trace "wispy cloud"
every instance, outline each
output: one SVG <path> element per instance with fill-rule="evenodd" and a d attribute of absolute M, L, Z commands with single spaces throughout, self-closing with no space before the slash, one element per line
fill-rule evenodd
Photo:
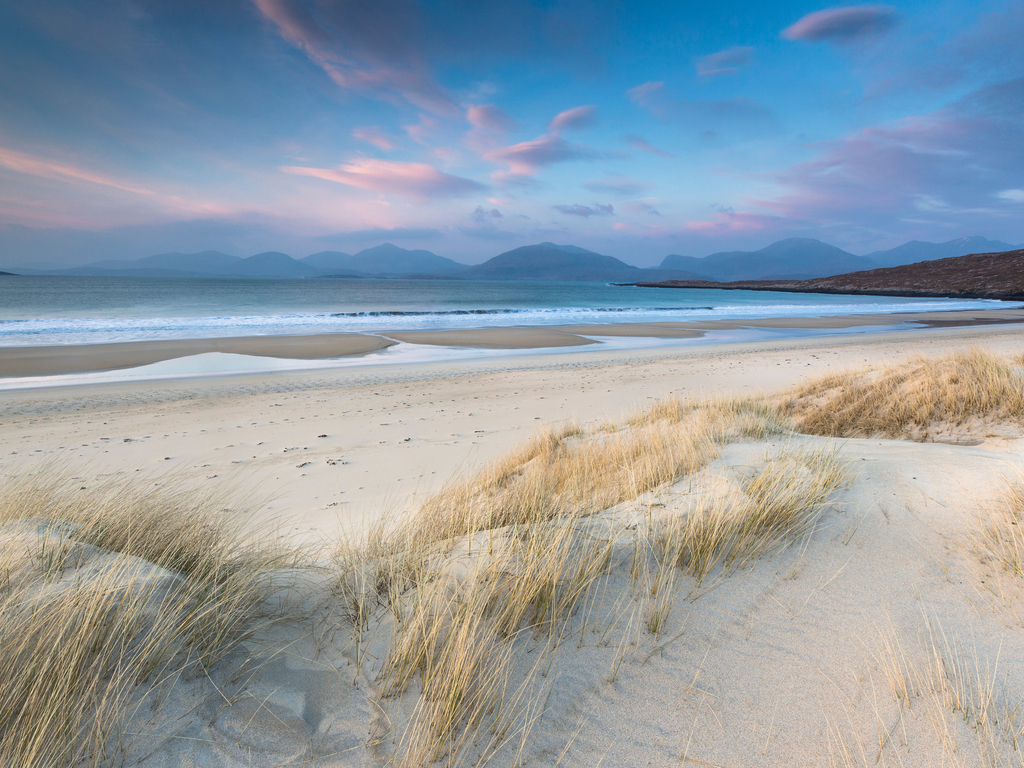
<path fill-rule="evenodd" d="M 592 127 L 596 122 L 597 108 L 589 105 L 578 107 L 561 112 L 550 121 L 548 128 L 548 134 L 558 135 L 567 130 L 577 130 Z"/>
<path fill-rule="evenodd" d="M 653 199 L 648 198 L 647 200 L 639 200 L 631 201 L 621 205 L 621 209 L 636 213 L 645 213 L 650 215 L 659 216 L 663 215 L 655 207 Z"/>
<path fill-rule="evenodd" d="M 871 5 L 836 8 L 819 11 L 808 14 L 783 31 L 782 36 L 789 40 L 832 41 L 840 43 L 850 43 L 856 40 L 883 32 L 895 25 L 897 19 L 894 7 Z"/>
<path fill-rule="evenodd" d="M 512 130 L 515 126 L 515 121 L 503 110 L 492 104 L 470 105 L 466 111 L 466 119 L 474 127 L 497 132 L 506 132 Z"/>
<path fill-rule="evenodd" d="M 511 173 L 520 176 L 531 176 L 540 168 L 563 162 L 582 160 L 594 160 L 602 156 L 596 150 L 580 144 L 572 144 L 557 135 L 547 134 L 537 138 L 488 152 L 484 157 L 493 162 L 507 164 Z"/>
<path fill-rule="evenodd" d="M 387 151 L 393 149 L 395 145 L 393 141 L 382 132 L 378 126 L 370 126 L 353 129 L 351 133 L 353 138 L 364 141 L 382 150 Z"/>
<path fill-rule="evenodd" d="M 737 73 L 739 69 L 752 63 L 754 49 L 750 47 L 731 47 L 718 52 L 698 58 L 696 62 L 696 70 L 699 77 L 708 77 Z"/>
<path fill-rule="evenodd" d="M 445 173 L 427 164 L 360 158 L 334 169 L 284 166 L 279 169 L 287 173 L 314 177 L 362 189 L 425 200 L 444 197 L 456 197 L 483 191 L 487 188 L 475 181 Z"/>
<path fill-rule="evenodd" d="M 922 211 L 946 222 L 957 219 L 980 229 L 1003 217 L 1020 214 L 994 202 L 1002 191 L 1018 189 L 1024 154 L 1024 77 L 977 90 L 943 109 L 890 124 L 866 128 L 839 140 L 818 145 L 819 156 L 768 177 L 787 190 L 781 195 L 760 200 L 761 205 L 788 217 L 817 223 L 841 220 L 858 222 L 861 228 L 898 231 L 903 220 L 919 219 Z"/>
<path fill-rule="evenodd" d="M 623 138 L 630 147 L 635 150 L 650 153 L 661 157 L 670 158 L 677 157 L 674 153 L 659 148 L 652 145 L 641 137 L 634 134 L 626 134 Z"/>
<path fill-rule="evenodd" d="M 0 166 L 20 173 L 43 178 L 82 181 L 141 195 L 154 195 L 152 191 L 120 180 L 115 177 L 81 168 L 72 164 L 42 158 L 18 151 L 0 147 Z"/>
<path fill-rule="evenodd" d="M 459 111 L 446 91 L 435 82 L 419 59 L 410 29 L 417 14 L 415 6 L 403 0 L 372 3 L 314 3 L 301 0 L 251 0 L 264 17 L 274 24 L 281 36 L 303 52 L 341 88 L 370 92 L 388 98 L 398 96 L 417 107 L 435 114 L 453 116 Z"/>

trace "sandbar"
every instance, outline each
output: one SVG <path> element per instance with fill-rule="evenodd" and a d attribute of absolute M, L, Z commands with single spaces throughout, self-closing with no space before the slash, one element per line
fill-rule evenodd
<path fill-rule="evenodd" d="M 380 336 L 361 334 L 336 333 L 300 336 L 278 336 L 139 341 L 93 344 L 27 347 L 0 347 L 0 377 L 42 376 L 115 370 L 137 367 L 167 360 L 210 352 L 220 352 L 277 358 L 311 360 L 362 355 L 392 346 L 395 342 Z"/>

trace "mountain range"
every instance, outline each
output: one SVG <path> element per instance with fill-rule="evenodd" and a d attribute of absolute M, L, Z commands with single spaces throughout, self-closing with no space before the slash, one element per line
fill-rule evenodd
<path fill-rule="evenodd" d="M 263 278 L 363 277 L 439 277 L 482 280 L 548 280 L 625 282 L 675 280 L 704 280 L 722 282 L 741 280 L 790 280 L 809 279 L 977 253 L 1008 251 L 1018 246 L 973 236 L 936 244 L 916 241 L 861 257 L 814 239 L 794 238 L 779 241 L 759 250 L 720 252 L 701 258 L 673 254 L 666 257 L 658 268 L 643 268 L 576 246 L 546 242 L 512 249 L 478 265 L 468 266 L 425 250 L 409 250 L 387 243 L 352 254 L 326 250 L 297 260 L 281 252 L 270 251 L 243 258 L 215 251 L 192 253 L 166 253 L 133 260 L 95 262 L 84 266 L 58 270 L 19 270 L 25 274 L 120 276 L 236 277 Z"/>

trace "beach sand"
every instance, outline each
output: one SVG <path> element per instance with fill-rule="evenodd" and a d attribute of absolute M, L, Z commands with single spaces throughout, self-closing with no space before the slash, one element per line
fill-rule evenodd
<path fill-rule="evenodd" d="M 436 489 L 451 473 L 494 459 L 526 439 L 541 425 L 610 420 L 659 398 L 741 395 L 781 390 L 832 370 L 902 360 L 917 354 L 932 355 L 976 345 L 1006 353 L 1016 351 L 1021 334 L 1016 327 L 999 325 L 762 342 L 632 350 L 604 350 L 593 344 L 569 355 L 522 355 L 506 358 L 213 378 L 90 385 L 3 393 L 0 397 L 0 444 L 4 447 L 0 470 L 24 472 L 41 461 L 68 462 L 83 479 L 174 472 L 183 482 L 218 485 L 236 481 L 268 497 L 268 515 L 288 515 L 301 530 L 329 528 L 411 506 L 415 498 Z"/>
<path fill-rule="evenodd" d="M 702 471 L 594 516 L 592 524 L 625 537 L 657 517 L 683 510 L 703 488 L 738 490 L 775 457 L 801 451 L 835 453 L 848 469 L 848 478 L 808 537 L 735 573 L 700 581 L 678 575 L 675 603 L 659 635 L 649 633 L 630 590 L 626 564 L 581 610 L 554 650 L 544 634 L 523 633 L 508 690 L 529 689 L 530 732 L 511 731 L 508 748 L 489 764 L 512 767 L 521 747 L 529 765 L 792 766 L 994 765 L 992 755 L 1014 756 L 1013 741 L 1024 729 L 1015 709 L 1024 699 L 1024 604 L 1021 580 L 1004 571 L 977 543 L 1010 479 L 1024 471 L 1024 435 L 975 428 L 967 445 L 792 436 L 730 442 Z M 476 470 L 528 439 L 543 424 L 615 422 L 663 397 L 699 398 L 777 392 L 830 372 L 979 348 L 1020 360 L 1024 336 L 1014 325 L 968 325 L 962 327 L 623 351 L 590 346 L 567 355 L 544 355 L 183 381 L 125 383 L 6 393 L 0 397 L 0 472 L 6 479 L 60 466 L 87 488 L 111 479 L 210 488 L 230 487 L 267 498 L 262 514 L 290 519 L 289 532 L 308 541 L 321 540 L 388 514 L 402 516 L 457 472 Z M 414 711 L 417 690 L 385 697 L 379 682 L 394 622 L 384 610 L 357 644 L 301 628 L 283 629 L 270 641 L 288 649 L 265 660 L 244 690 L 219 669 L 183 680 L 157 716 L 145 711 L 131 726 L 153 736 L 126 746 L 126 764 L 143 768 L 214 765 L 236 768 L 300 763 L 331 768 L 386 765 Z"/>

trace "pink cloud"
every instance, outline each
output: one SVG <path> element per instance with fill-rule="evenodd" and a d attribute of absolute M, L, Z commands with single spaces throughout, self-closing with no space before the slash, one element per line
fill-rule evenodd
<path fill-rule="evenodd" d="M 453 116 L 459 112 L 448 94 L 429 77 L 411 46 L 398 39 L 384 17 L 388 9 L 378 8 L 360 15 L 351 3 L 323 7 L 321 15 L 330 25 L 321 22 L 298 0 L 251 0 L 264 17 L 274 24 L 282 37 L 303 52 L 341 88 L 379 93 L 384 98 L 397 95 L 417 107 L 436 114 Z"/>
<path fill-rule="evenodd" d="M 379 128 L 375 126 L 368 126 L 370 127 L 354 128 L 351 133 L 352 137 L 366 142 L 380 149 L 385 151 L 393 149 L 395 145 L 390 138 L 383 134 Z"/>
<path fill-rule="evenodd" d="M 366 158 L 360 158 L 334 169 L 285 166 L 279 169 L 287 173 L 314 177 L 366 190 L 399 195 L 422 200 L 445 197 L 455 197 L 483 191 L 487 188 L 478 182 L 442 172 L 427 164 L 389 161 Z"/>
<path fill-rule="evenodd" d="M 697 59 L 696 66 L 698 77 L 709 77 L 718 75 L 735 74 L 741 67 L 749 65 L 753 59 L 753 47 L 739 47 L 735 46 Z"/>
<path fill-rule="evenodd" d="M 823 10 L 808 14 L 783 31 L 782 36 L 791 40 L 806 40 L 811 41 L 834 40 L 844 43 L 886 30 L 895 24 L 895 9 L 889 6 L 854 6 Z"/>
<path fill-rule="evenodd" d="M 588 105 L 578 107 L 561 112 L 550 121 L 548 128 L 548 133 L 557 135 L 566 130 L 578 130 L 592 126 L 596 121 L 596 107 Z"/>
<path fill-rule="evenodd" d="M 484 157 L 493 162 L 508 163 L 511 174 L 519 176 L 530 176 L 539 168 L 557 163 L 575 160 L 593 160 L 601 155 L 594 150 L 582 145 L 571 144 L 558 136 L 548 134 L 538 138 L 488 152 Z"/>
<path fill-rule="evenodd" d="M 786 216 L 812 222 L 858 221 L 864 230 L 891 231 L 903 230 L 905 222 L 929 212 L 943 227 L 953 221 L 981 232 L 1011 214 L 994 197 L 1001 190 L 1018 186 L 1024 164 L 1024 77 L 981 89 L 942 110 L 859 131 L 840 140 L 817 145 L 818 157 L 764 177 L 781 187 L 779 194 L 752 202 Z"/>
<path fill-rule="evenodd" d="M 474 127 L 497 132 L 505 132 L 511 130 L 515 127 L 515 121 L 504 111 L 492 104 L 470 105 L 466 111 L 466 119 Z"/>
<path fill-rule="evenodd" d="M 0 148 L 0 166 L 28 175 L 52 179 L 71 179 L 114 188 L 141 195 L 154 195 L 152 191 L 131 185 L 113 177 L 91 171 L 69 164 L 48 160 L 5 148 Z"/>

